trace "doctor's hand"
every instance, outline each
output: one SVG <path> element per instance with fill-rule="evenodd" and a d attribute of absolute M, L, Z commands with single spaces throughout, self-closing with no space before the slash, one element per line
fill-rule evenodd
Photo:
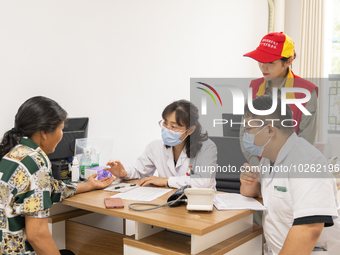
<path fill-rule="evenodd" d="M 117 160 L 118 161 L 110 160 L 106 165 L 110 167 L 104 168 L 104 170 L 110 171 L 113 175 L 117 177 L 122 178 L 126 177 L 127 173 L 123 166 L 121 162 Z"/>
<path fill-rule="evenodd" d="M 153 176 L 149 177 L 145 177 L 140 180 L 138 184 L 138 185 L 143 187 L 144 186 L 149 185 L 147 184 L 152 184 L 158 186 L 167 186 L 168 178 Z"/>
<path fill-rule="evenodd" d="M 250 166 L 247 162 L 243 166 L 243 171 L 241 168 L 240 181 L 243 185 L 250 186 L 250 187 L 254 186 L 258 183 L 259 175 L 258 169 L 259 168 Z"/>

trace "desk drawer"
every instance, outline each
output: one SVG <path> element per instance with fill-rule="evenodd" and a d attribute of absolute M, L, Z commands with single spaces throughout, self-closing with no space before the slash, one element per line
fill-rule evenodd
<path fill-rule="evenodd" d="M 66 236 L 66 249 L 73 251 L 77 255 L 123 255 L 123 238 L 127 236 L 120 234 L 105 230 L 75 222 L 67 220 L 65 228 Z"/>

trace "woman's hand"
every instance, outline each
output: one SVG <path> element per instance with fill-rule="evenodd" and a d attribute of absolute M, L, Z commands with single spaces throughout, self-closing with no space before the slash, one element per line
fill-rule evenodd
<path fill-rule="evenodd" d="M 90 190 L 99 189 L 103 189 L 110 185 L 115 179 L 114 177 L 106 177 L 100 180 L 95 180 L 95 179 L 97 176 L 97 174 L 94 174 L 88 178 L 86 182 L 88 182 L 90 186 L 91 184 L 92 189 Z"/>
<path fill-rule="evenodd" d="M 121 162 L 117 160 L 118 161 L 110 160 L 106 165 L 110 167 L 104 168 L 104 170 L 110 171 L 113 175 L 117 177 L 122 178 L 126 177 L 127 173 L 123 166 Z"/>
<path fill-rule="evenodd" d="M 115 179 L 114 177 L 106 177 L 100 180 L 95 180 L 97 174 L 93 174 L 93 175 L 89 177 L 85 183 L 79 183 L 78 182 L 77 187 L 78 185 L 76 193 L 77 194 L 93 190 L 98 189 L 103 189 L 110 185 Z"/>
<path fill-rule="evenodd" d="M 167 186 L 168 180 L 168 178 L 153 176 L 149 177 L 146 177 L 140 180 L 138 184 L 138 185 L 143 187 L 144 186 L 149 185 L 147 184 L 152 184 L 158 186 Z"/>

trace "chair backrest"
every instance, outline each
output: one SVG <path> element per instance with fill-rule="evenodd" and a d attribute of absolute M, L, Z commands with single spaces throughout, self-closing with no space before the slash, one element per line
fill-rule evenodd
<path fill-rule="evenodd" d="M 236 193 L 240 193 L 240 183 L 239 179 L 240 175 L 240 168 L 243 164 L 247 162 L 241 150 L 240 144 L 239 137 L 218 137 L 210 136 L 209 138 L 216 144 L 218 153 L 217 158 L 217 166 L 218 164 L 216 175 L 216 190 L 221 191 Z"/>
<path fill-rule="evenodd" d="M 223 113 L 221 118 L 228 121 L 228 123 L 223 125 L 223 136 L 226 137 L 239 137 L 239 134 L 241 125 L 236 123 L 240 123 L 242 119 L 242 115 L 236 115 L 229 113 Z M 231 122 L 233 123 L 231 126 Z"/>

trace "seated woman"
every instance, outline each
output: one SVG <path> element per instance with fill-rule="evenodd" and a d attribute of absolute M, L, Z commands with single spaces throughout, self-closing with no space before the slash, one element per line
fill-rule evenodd
<path fill-rule="evenodd" d="M 94 179 L 96 175 L 91 176 L 86 183 L 66 183 L 53 179 L 51 171 L 51 164 L 46 154 L 52 153 L 63 136 L 63 127 L 68 113 L 54 101 L 46 97 L 38 96 L 29 99 L 21 105 L 15 117 L 15 127 L 5 133 L 0 145 L 0 232 L 1 244 L 0 248 L 1 254 L 74 254 L 65 250 L 60 252 L 54 242 L 48 227 L 48 218 L 52 204 L 79 193 L 104 188 L 111 184 L 114 178 L 108 178 L 98 181 Z"/>
<path fill-rule="evenodd" d="M 217 155 L 216 145 L 209 139 L 207 133 L 202 133 L 202 127 L 198 120 L 199 116 L 197 107 L 188 101 L 184 100 L 180 100 L 172 103 L 165 108 L 162 114 L 162 119 L 159 123 L 161 130 L 162 139 L 155 140 L 148 145 L 143 153 L 137 160 L 134 165 L 125 168 L 120 161 L 110 160 L 107 164 L 111 173 L 117 177 L 128 179 L 141 179 L 139 185 L 144 186 L 149 184 L 178 188 L 189 185 L 194 188 L 211 188 L 215 189 L 216 184 L 215 177 L 215 171 L 210 171 L 210 169 L 216 169 Z M 154 176 L 156 169 L 159 176 Z"/>

